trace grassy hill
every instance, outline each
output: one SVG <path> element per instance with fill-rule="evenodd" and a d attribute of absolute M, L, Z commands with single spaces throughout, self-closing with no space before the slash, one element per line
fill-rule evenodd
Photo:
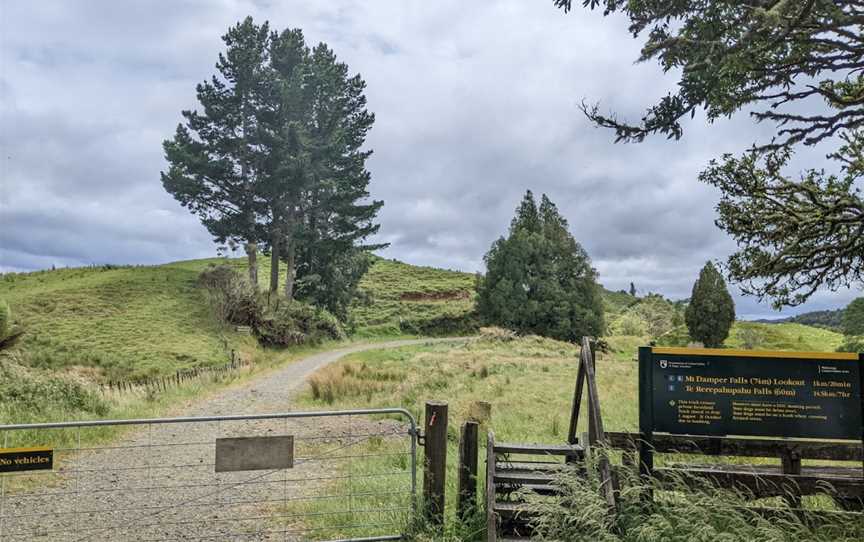
<path fill-rule="evenodd" d="M 842 326 L 842 322 L 845 308 L 839 309 L 806 312 L 786 318 L 771 320 L 765 319 L 755 321 L 770 324 L 793 323 L 823 327 L 839 330 Z"/>
<path fill-rule="evenodd" d="M 134 377 L 170 372 L 189 367 L 226 363 L 231 348 L 252 348 L 251 338 L 238 335 L 220 325 L 211 313 L 203 290 L 196 285 L 197 273 L 218 259 L 179 262 L 158 266 L 125 267 L 109 266 L 53 270 L 22 274 L 7 274 L 0 278 L 0 297 L 11 305 L 14 320 L 27 331 L 17 349 L 25 365 L 44 368 L 78 367 L 94 369 L 106 377 Z"/>
<path fill-rule="evenodd" d="M 604 304 L 604 308 L 607 313 L 619 313 L 636 302 L 639 299 L 624 291 L 611 291 L 601 287 L 601 295 Z"/>
<path fill-rule="evenodd" d="M 197 285 L 198 274 L 210 264 L 228 263 L 245 274 L 245 260 L 213 258 L 178 262 L 155 266 L 103 266 L 0 275 L 0 299 L 5 299 L 12 308 L 13 320 L 27 331 L 16 350 L 16 358 L 27 366 L 49 369 L 69 369 L 97 378 L 136 378 L 161 374 L 173 374 L 176 370 L 227 363 L 232 349 L 252 356 L 262 354 L 254 338 L 221 325 L 212 315 L 204 290 Z M 353 312 L 358 336 L 389 336 L 403 333 L 406 321 L 422 328 L 422 323 L 442 318 L 460 319 L 471 311 L 474 276 L 470 274 L 417 266 L 378 258 L 360 284 L 367 301 L 356 306 Z M 269 261 L 261 257 L 259 275 L 263 289 L 269 276 Z"/>
<path fill-rule="evenodd" d="M 131 378 L 170 373 L 180 369 L 226 363 L 232 349 L 252 356 L 262 353 L 254 339 L 222 326 L 212 315 L 203 289 L 197 286 L 197 275 L 210 264 L 228 263 L 245 273 L 245 260 L 217 258 L 177 262 L 156 266 L 104 266 L 0 275 L 0 298 L 9 302 L 16 322 L 28 331 L 17 349 L 22 364 L 45 369 L 69 368 L 99 378 Z M 406 264 L 377 257 L 359 286 L 363 298 L 352 307 L 352 319 L 357 337 L 392 336 L 402 334 L 454 334 L 474 332 L 476 324 L 472 317 L 475 278 L 473 274 Z M 727 346 L 765 349 L 833 350 L 842 342 L 839 333 L 795 323 L 773 324 L 737 322 Z M 637 301 L 627 293 L 604 290 L 603 297 L 608 312 L 615 315 Z M 684 345 L 688 342 L 683 326 L 662 338 L 661 344 Z M 627 350 L 648 341 L 644 337 L 619 338 L 612 342 Z M 269 275 L 269 261 L 261 257 L 260 281 L 263 288 Z"/>
<path fill-rule="evenodd" d="M 843 341 L 843 336 L 839 333 L 823 328 L 819 328 L 797 323 L 789 323 L 773 324 L 754 322 L 739 321 L 734 323 L 729 337 L 725 343 L 725 347 L 736 348 L 766 350 L 780 350 L 821 351 L 834 352 Z M 658 341 L 658 345 L 669 346 L 685 346 L 689 343 L 686 327 L 680 326 L 672 332 Z"/>
<path fill-rule="evenodd" d="M 391 335 L 407 332 L 435 331 L 436 324 L 440 324 L 441 332 L 459 332 L 465 329 L 446 329 L 448 322 L 457 323 L 467 318 L 474 305 L 474 288 L 475 278 L 473 274 L 429 267 L 415 266 L 397 261 L 378 258 L 360 282 L 360 291 L 367 298 L 356 303 L 351 311 L 359 336 Z"/>

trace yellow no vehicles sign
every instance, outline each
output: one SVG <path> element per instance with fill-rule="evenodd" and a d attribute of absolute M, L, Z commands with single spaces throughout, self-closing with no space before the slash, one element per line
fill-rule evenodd
<path fill-rule="evenodd" d="M 53 470 L 53 452 L 52 448 L 38 447 L 30 448 L 0 448 L 0 473 L 42 470 Z"/>

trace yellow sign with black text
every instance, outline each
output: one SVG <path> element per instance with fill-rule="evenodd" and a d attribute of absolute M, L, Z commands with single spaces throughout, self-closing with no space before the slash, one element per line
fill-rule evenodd
<path fill-rule="evenodd" d="M 45 470 L 53 470 L 53 449 L 42 447 L 34 447 L 32 448 L 0 448 L 0 473 Z"/>

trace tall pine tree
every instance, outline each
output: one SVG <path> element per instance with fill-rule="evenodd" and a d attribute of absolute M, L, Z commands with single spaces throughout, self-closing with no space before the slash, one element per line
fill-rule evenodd
<path fill-rule="evenodd" d="M 363 244 L 379 229 L 374 220 L 384 202 L 369 200 L 368 187 L 371 177 L 364 163 L 372 152 L 362 148 L 375 116 L 366 110 L 365 83 L 359 75 L 350 76 L 348 69 L 324 43 L 310 50 L 299 28 L 271 33 L 267 24 L 258 27 L 248 18 L 226 34 L 227 51 L 218 64 L 221 76 L 199 86 L 199 98 L 205 113 L 182 112 L 188 123 L 179 126 L 174 139 L 164 143 L 171 168 L 162 176 L 164 187 L 182 203 L 198 214 L 218 241 L 241 239 L 249 245 L 256 243 L 271 255 L 270 291 L 278 291 L 280 262 L 285 262 L 285 296 L 291 300 L 296 294 L 342 314 L 363 270 L 363 252 L 384 246 Z M 295 278 L 302 280 L 303 290 L 295 293 Z M 251 264 L 255 250 L 248 250 Z"/>
<path fill-rule="evenodd" d="M 261 148 L 265 150 L 265 173 L 260 189 L 263 200 L 267 202 L 266 213 L 268 224 L 264 248 L 271 254 L 270 292 L 278 292 L 280 265 L 285 251 L 286 239 L 293 237 L 294 219 L 311 179 L 307 130 L 312 104 L 308 89 L 310 74 L 309 57 L 310 53 L 301 30 L 290 29 L 279 34 L 273 33 L 270 40 L 270 64 L 266 69 L 266 97 L 258 111 L 260 126 L 258 135 Z M 293 289 L 289 288 L 288 297 L 293 297 Z"/>
<path fill-rule="evenodd" d="M 191 110 L 181 111 L 186 123 L 178 125 L 174 138 L 164 142 L 163 146 L 170 168 L 160 176 L 165 189 L 200 218 L 202 223 L 217 241 L 247 244 L 250 279 L 256 285 L 257 267 L 253 245 L 262 237 L 262 229 L 257 218 L 262 208 L 255 192 L 261 175 L 258 166 L 260 155 L 254 143 L 254 134 L 257 128 L 256 110 L 264 81 L 261 75 L 268 61 L 269 27 L 267 23 L 259 26 L 248 18 L 230 29 L 223 38 L 226 48 L 216 64 L 219 75 L 198 85 L 197 96 L 203 111 Z"/>
<path fill-rule="evenodd" d="M 366 259 L 356 255 L 357 251 L 367 251 L 387 246 L 363 244 L 380 229 L 374 220 L 384 202 L 369 200 L 368 184 L 372 178 L 365 164 L 372 151 L 363 149 L 367 135 L 374 122 L 374 115 L 366 110 L 365 83 L 359 75 L 350 76 L 346 63 L 339 62 L 334 52 L 323 43 L 313 49 L 309 58 L 309 78 L 307 90 L 311 103 L 306 133 L 309 157 L 309 183 L 297 208 L 292 214 L 291 233 L 286 239 L 286 296 L 293 287 L 294 275 L 306 285 L 300 295 L 322 303 L 321 288 L 334 288 L 343 282 L 352 289 L 359 280 L 358 269 Z M 323 303 L 335 312 L 343 312 L 346 307 L 337 307 L 329 294 L 323 296 L 332 301 Z"/>
<path fill-rule="evenodd" d="M 735 319 L 735 311 L 734 302 L 729 292 L 722 276 L 710 261 L 705 264 L 693 288 L 690 301 L 685 311 L 685 320 L 691 339 L 701 342 L 706 347 L 720 347 L 728 336 Z"/>
<path fill-rule="evenodd" d="M 567 223 L 552 202 L 544 194 L 538 209 L 532 193 L 528 190 L 517 210 L 508 235 L 495 241 L 485 258 L 488 273 L 478 281 L 478 312 L 486 322 L 522 332 L 537 334 L 570 341 L 579 341 L 584 335 L 597 336 L 604 332 L 603 308 L 595 273 L 588 256 L 567 230 Z"/>

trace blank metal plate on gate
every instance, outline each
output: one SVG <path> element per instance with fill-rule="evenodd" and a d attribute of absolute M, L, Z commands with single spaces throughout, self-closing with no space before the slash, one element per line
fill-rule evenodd
<path fill-rule="evenodd" d="M 215 461 L 215 472 L 227 472 L 261 470 L 276 470 L 293 468 L 294 449 L 294 436 L 272 436 L 262 437 L 216 438 Z"/>

